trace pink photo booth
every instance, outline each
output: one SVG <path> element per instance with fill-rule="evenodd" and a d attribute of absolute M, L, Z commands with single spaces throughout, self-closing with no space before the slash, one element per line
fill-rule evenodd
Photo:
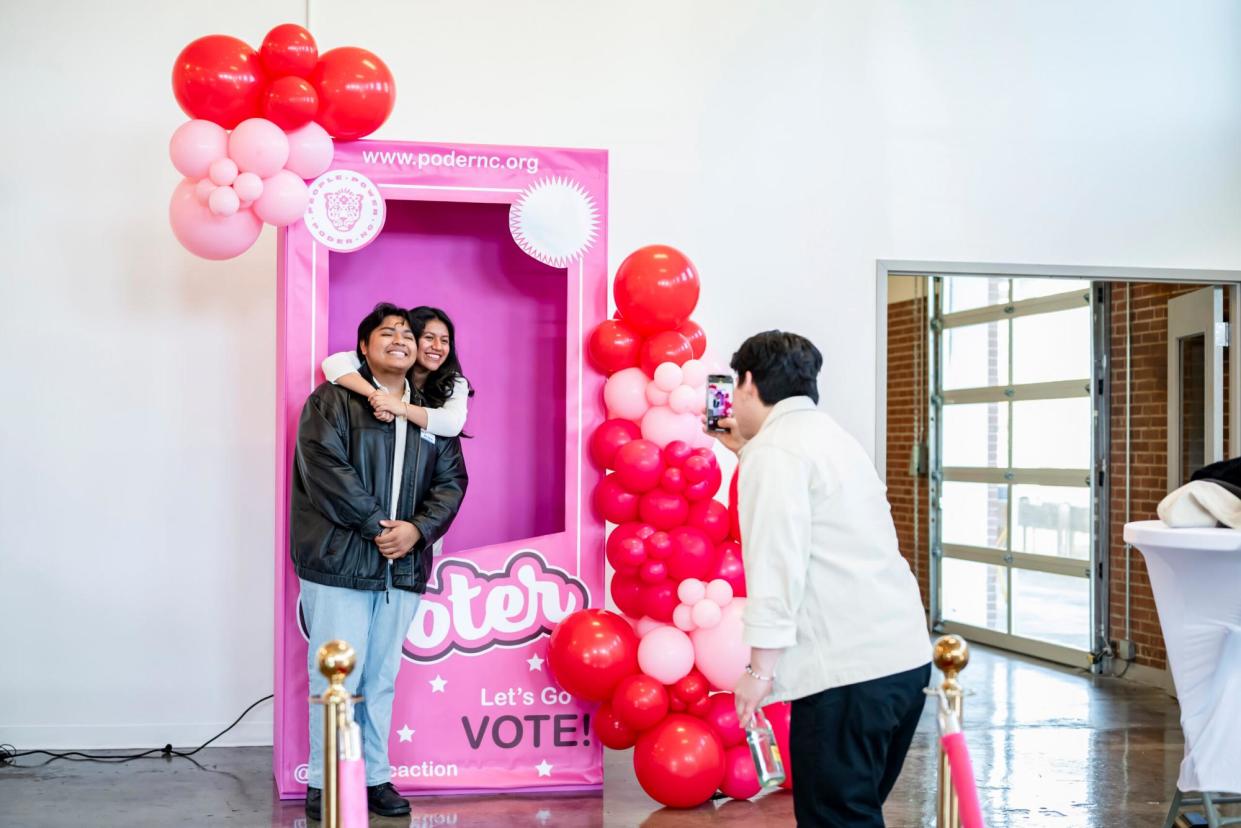
<path fill-rule="evenodd" d="M 607 156 L 605 151 L 395 142 L 360 141 L 338 144 L 332 168 L 311 185 L 312 201 L 306 220 L 279 231 L 274 771 L 280 796 L 291 799 L 304 794 L 308 739 L 307 640 L 299 620 L 299 588 L 288 554 L 288 496 L 298 418 L 306 396 L 324 379 L 319 365 L 329 353 L 354 349 L 357 322 L 379 301 L 440 307 L 454 319 L 463 368 L 474 387 L 463 446 L 471 479 L 464 504 L 435 561 L 432 582 L 406 638 L 396 692 L 390 748 L 394 784 L 406 795 L 597 789 L 602 785 L 601 748 L 589 725 L 595 706 L 572 698 L 554 683 L 544 659 L 553 626 L 574 610 L 604 604 L 603 522 L 592 514 L 589 495 L 600 475 L 588 462 L 584 440 L 604 418 L 601 395 L 604 378 L 584 363 L 584 336 L 606 317 Z"/>

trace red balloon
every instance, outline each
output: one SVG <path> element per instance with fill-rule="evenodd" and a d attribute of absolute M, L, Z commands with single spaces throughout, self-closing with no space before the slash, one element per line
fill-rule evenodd
<path fill-rule="evenodd" d="M 745 744 L 745 731 L 740 725 L 736 710 L 735 695 L 729 691 L 710 695 L 708 710 L 704 718 L 720 738 L 725 748 L 729 748 Z"/>
<path fill-rule="evenodd" d="M 645 542 L 655 531 L 651 526 L 634 522 L 618 525 L 608 537 L 605 546 L 605 553 L 608 561 L 618 570 L 635 569 L 646 560 L 647 554 Z"/>
<path fill-rule="evenodd" d="M 681 469 L 676 467 L 670 467 L 665 469 L 659 485 L 665 491 L 676 494 L 681 492 L 687 487 Z"/>
<path fill-rule="evenodd" d="M 599 468 L 614 469 L 613 462 L 615 455 L 619 448 L 627 443 L 641 438 L 640 427 L 633 421 L 617 418 L 606 421 L 596 428 L 590 437 L 589 451 L 592 462 Z"/>
<path fill-rule="evenodd" d="M 688 483 L 693 484 L 709 479 L 712 467 L 718 469 L 718 461 L 713 452 L 709 449 L 702 448 L 693 450 L 688 458 L 683 462 L 682 467 Z"/>
<path fill-rule="evenodd" d="M 588 339 L 587 352 L 591 362 L 601 372 L 610 375 L 625 368 L 638 366 L 642 339 L 626 322 L 615 320 L 605 320 L 596 327 Z"/>
<path fill-rule="evenodd" d="M 663 450 L 663 457 L 665 465 L 680 467 L 692 454 L 694 450 L 688 443 L 680 440 L 675 440 L 667 444 Z"/>
<path fill-rule="evenodd" d="M 664 581 L 667 577 L 667 566 L 663 561 L 655 560 L 649 560 L 642 564 L 639 570 L 639 578 L 645 583 L 652 584 Z"/>
<path fill-rule="evenodd" d="M 688 501 L 680 495 L 659 489 L 643 494 L 639 501 L 639 515 L 642 521 L 663 530 L 670 530 L 684 524 L 688 516 Z"/>
<path fill-rule="evenodd" d="M 670 693 L 689 705 L 701 699 L 707 698 L 709 690 L 708 684 L 704 676 L 694 668 L 688 675 L 675 682 Z"/>
<path fill-rule="evenodd" d="M 716 567 L 717 559 L 715 548 L 710 539 L 701 529 L 687 526 L 681 526 L 669 532 L 675 551 L 668 561 L 668 571 L 670 578 L 678 584 L 686 578 L 708 579 Z"/>
<path fill-rule="evenodd" d="M 724 751 L 719 739 L 702 720 L 683 714 L 673 714 L 640 736 L 634 751 L 634 768 L 638 781 L 647 794 L 660 803 L 674 808 L 691 808 L 708 801 L 724 780 Z"/>
<path fill-rule="evenodd" d="M 793 784 L 792 769 L 790 759 L 790 743 L 789 738 L 791 723 L 791 704 L 787 702 L 782 702 L 769 705 L 763 708 L 764 714 L 770 723 L 783 760 L 786 776 L 785 782 L 781 783 L 780 788 L 791 789 Z"/>
<path fill-rule="evenodd" d="M 266 71 L 271 77 L 294 76 L 301 78 L 309 78 L 315 67 L 319 56 L 316 42 L 310 32 L 302 26 L 291 23 L 277 25 L 268 33 L 260 46 L 261 61 Z"/>
<path fill-rule="evenodd" d="M 313 86 L 307 80 L 293 76 L 286 76 L 273 81 L 265 94 L 262 110 L 263 117 L 285 130 L 293 130 L 301 127 L 313 120 L 318 108 L 318 96 Z"/>
<path fill-rule="evenodd" d="M 700 501 L 713 498 L 720 488 L 722 481 L 722 472 L 717 465 L 711 469 L 707 479 L 687 485 L 684 494 L 689 501 Z"/>
<path fill-rule="evenodd" d="M 607 747 L 616 750 L 623 750 L 632 747 L 636 742 L 639 735 L 637 731 L 625 725 L 615 713 L 612 707 L 607 701 L 600 705 L 593 718 L 595 732 L 600 741 Z"/>
<path fill-rule="evenodd" d="M 669 706 L 670 712 L 681 713 L 685 713 L 687 708 L 686 704 L 674 696 L 669 695 Z"/>
<path fill-rule="evenodd" d="M 691 503 L 689 510 L 687 525 L 704 531 L 714 544 L 720 544 L 727 538 L 729 529 L 729 516 L 727 507 L 712 498 Z"/>
<path fill-rule="evenodd" d="M 194 40 L 181 51 L 173 65 L 172 84 L 175 98 L 184 112 L 192 118 L 210 120 L 229 130 L 244 120 L 258 115 L 267 80 L 261 66 L 258 53 L 242 40 L 225 35 L 210 35 Z"/>
<path fill-rule="evenodd" d="M 620 483 L 631 492 L 638 493 L 648 492 L 656 487 L 661 480 L 664 469 L 660 448 L 653 442 L 639 438 L 626 443 L 620 447 L 614 455 L 613 462 Z"/>
<path fill-rule="evenodd" d="M 733 799 L 749 799 L 758 794 L 761 789 L 753 759 L 748 745 L 743 744 L 727 748 L 724 757 L 724 773 L 720 788 L 721 792 Z"/>
<path fill-rule="evenodd" d="M 741 541 L 741 534 L 739 524 L 738 493 L 739 465 L 734 471 L 730 482 L 729 493 L 729 505 L 730 537 L 737 541 Z"/>
<path fill-rule="evenodd" d="M 616 474 L 610 474 L 597 484 L 593 494 L 593 503 L 596 511 L 605 521 L 617 524 L 634 521 L 638 514 L 638 496 L 628 491 L 618 480 Z"/>
<path fill-rule="evenodd" d="M 643 731 L 652 727 L 665 718 L 668 712 L 669 697 L 665 687 L 656 680 L 643 674 L 626 677 L 618 685 L 612 696 L 612 709 L 623 724 L 636 731 Z"/>
<path fill-rule="evenodd" d="M 698 275 L 693 265 L 683 253 L 667 245 L 651 245 L 639 249 L 627 257 L 618 268 L 614 282 L 614 292 L 616 303 L 625 320 L 640 333 L 650 334 L 679 327 L 689 316 L 697 304 L 700 286 Z"/>
<path fill-rule="evenodd" d="M 661 531 L 655 531 L 645 539 L 645 546 L 647 555 L 651 558 L 659 560 L 665 560 L 671 556 L 674 550 L 671 539 L 667 532 Z"/>
<path fill-rule="evenodd" d="M 704 718 L 709 710 L 709 698 L 705 695 L 696 699 L 692 702 L 687 703 L 685 712 L 699 718 Z"/>
<path fill-rule="evenodd" d="M 710 579 L 723 579 L 731 585 L 735 597 L 746 597 L 746 592 L 742 553 L 740 544 L 731 540 L 720 544 L 717 548 L 717 566 Z"/>
<path fill-rule="evenodd" d="M 620 615 L 600 609 L 585 609 L 573 613 L 561 621 L 552 633 L 548 651 L 548 663 L 553 676 L 562 688 L 574 696 L 591 701 L 608 700 L 616 686 L 624 677 L 638 672 L 637 655 L 638 639 L 631 626 Z"/>
<path fill-rule="evenodd" d="M 688 339 L 691 345 L 694 359 L 701 359 L 706 352 L 707 344 L 706 334 L 702 327 L 692 320 L 687 320 L 676 330 Z"/>
<path fill-rule="evenodd" d="M 634 575 L 618 571 L 613 576 L 610 586 L 610 593 L 615 604 L 620 611 L 631 618 L 641 618 L 645 613 L 645 593 L 644 584 Z"/>
<path fill-rule="evenodd" d="M 673 330 L 655 334 L 644 341 L 641 349 L 640 364 L 642 369 L 648 376 L 653 377 L 657 366 L 665 362 L 672 362 L 680 366 L 693 357 L 692 348 L 688 339 Z"/>
<path fill-rule="evenodd" d="M 320 107 L 316 120 L 332 137 L 345 141 L 354 140 L 372 133 L 384 123 L 392 111 L 395 95 L 395 84 L 391 71 L 375 54 L 357 47 L 341 47 L 322 53 L 310 78 L 319 95 Z"/>
<path fill-rule="evenodd" d="M 658 583 L 645 586 L 643 590 L 642 603 L 643 614 L 665 623 L 671 622 L 673 613 L 680 602 L 677 593 L 677 584 L 667 579 Z"/>

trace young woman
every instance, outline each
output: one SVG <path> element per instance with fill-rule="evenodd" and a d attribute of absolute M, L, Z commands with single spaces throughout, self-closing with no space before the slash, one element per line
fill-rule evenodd
<path fill-rule="evenodd" d="M 405 416 L 409 421 L 436 436 L 453 437 L 461 435 L 467 416 L 467 401 L 475 393 L 464 375 L 455 348 L 455 328 L 450 318 L 440 309 L 422 306 L 409 310 L 410 323 L 417 342 L 416 362 L 409 375 L 413 402 L 403 404 L 400 393 L 390 394 L 372 386 L 358 373 L 361 363 L 356 352 L 339 352 L 325 359 L 322 366 L 326 379 L 368 398 L 379 421 L 390 422 L 397 416 Z"/>

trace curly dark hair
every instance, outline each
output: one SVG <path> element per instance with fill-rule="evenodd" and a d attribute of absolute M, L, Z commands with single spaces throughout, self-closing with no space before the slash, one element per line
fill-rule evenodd
<path fill-rule="evenodd" d="M 792 333 L 773 330 L 750 336 L 732 357 L 731 367 L 736 373 L 739 381 L 743 380 L 746 372 L 750 372 L 763 404 L 773 405 L 788 397 L 803 396 L 809 397 L 817 404 L 819 400 L 817 378 L 823 362 L 821 353 L 807 338 Z"/>

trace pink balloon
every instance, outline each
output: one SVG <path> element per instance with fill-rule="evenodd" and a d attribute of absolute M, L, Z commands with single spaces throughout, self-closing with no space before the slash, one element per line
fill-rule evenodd
<path fill-rule="evenodd" d="M 227 186 L 219 186 L 211 193 L 208 200 L 208 207 L 215 216 L 230 216 L 236 213 L 240 206 L 240 200 L 234 190 Z"/>
<path fill-rule="evenodd" d="M 332 163 L 334 152 L 334 145 L 330 136 L 318 123 L 311 121 L 304 126 L 288 132 L 289 154 L 285 167 L 302 178 L 308 180 L 314 179 L 326 172 Z"/>
<path fill-rule="evenodd" d="M 211 193 L 216 189 L 216 185 L 212 182 L 210 178 L 203 178 L 195 184 L 195 196 L 201 204 L 207 204 Z"/>
<path fill-rule="evenodd" d="M 736 686 L 750 657 L 750 650 L 743 642 L 742 614 L 746 603 L 745 599 L 734 599 L 722 610 L 720 622 L 714 627 L 696 630 L 691 634 L 695 656 L 695 665 L 715 689 L 727 690 Z"/>
<path fill-rule="evenodd" d="M 229 136 L 228 155 L 242 172 L 252 172 L 265 180 L 283 169 L 289 157 L 290 147 L 286 134 L 275 124 L 263 118 L 250 118 L 239 123 Z"/>
<path fill-rule="evenodd" d="M 647 616 L 644 616 L 635 622 L 634 627 L 639 638 L 643 637 L 650 632 L 665 625 L 661 622 Z"/>
<path fill-rule="evenodd" d="M 688 604 L 680 603 L 673 612 L 673 624 L 679 629 L 685 632 L 692 632 L 695 627 L 692 615 L 692 609 Z"/>
<path fill-rule="evenodd" d="M 647 675 L 664 684 L 672 684 L 689 674 L 693 668 L 695 659 L 694 645 L 685 633 L 673 626 L 665 626 L 650 632 L 640 640 L 638 651 L 638 661 L 640 669 Z"/>
<path fill-rule="evenodd" d="M 670 393 L 659 388 L 655 381 L 652 381 L 647 385 L 645 393 L 647 402 L 652 406 L 664 406 L 668 404 Z"/>
<path fill-rule="evenodd" d="M 263 181 L 256 174 L 247 172 L 239 174 L 231 185 L 242 202 L 252 202 L 258 199 L 263 191 Z"/>
<path fill-rule="evenodd" d="M 749 799 L 758 794 L 761 788 L 751 753 L 748 745 L 743 744 L 726 748 L 724 762 L 724 777 L 719 788 L 721 792 L 732 799 Z"/>
<path fill-rule="evenodd" d="M 746 593 L 742 553 L 740 545 L 734 541 L 725 541 L 716 548 L 720 561 L 712 578 L 727 581 L 732 590 L 734 598 L 744 597 Z"/>
<path fill-rule="evenodd" d="M 235 257 L 250 248 L 258 238 L 262 228 L 262 221 L 249 210 L 240 210 L 230 216 L 214 216 L 206 205 L 200 202 L 195 195 L 196 182 L 186 178 L 175 188 L 169 207 L 169 220 L 175 236 L 182 245 L 192 253 L 206 259 L 220 260 Z"/>
<path fill-rule="evenodd" d="M 709 629 L 718 625 L 722 617 L 722 613 L 719 605 L 709 599 L 697 602 L 692 609 L 692 619 L 696 627 L 700 629 Z"/>
<path fill-rule="evenodd" d="M 253 211 L 264 221 L 278 227 L 286 226 L 300 220 L 305 213 L 309 202 L 309 189 L 304 181 L 294 173 L 287 170 L 279 170 L 271 177 L 264 180 L 262 194 L 254 203 Z"/>
<path fill-rule="evenodd" d="M 734 595 L 733 589 L 731 585 L 728 581 L 721 578 L 711 580 L 706 586 L 705 593 L 707 599 L 721 607 L 725 606 L 733 599 Z"/>
<path fill-rule="evenodd" d="M 654 373 L 653 383 L 662 391 L 671 392 L 683 383 L 682 368 L 673 362 L 665 362 L 658 365 Z"/>
<path fill-rule="evenodd" d="M 630 367 L 614 373 L 607 379 L 604 389 L 604 399 L 610 418 L 619 418 L 640 422 L 650 406 L 646 398 L 646 390 L 648 379 L 643 371 L 637 367 Z"/>
<path fill-rule="evenodd" d="M 702 600 L 707 596 L 707 585 L 701 580 L 694 578 L 687 578 L 681 582 L 678 588 L 678 597 L 682 603 L 692 605 Z"/>
<path fill-rule="evenodd" d="M 668 406 L 675 412 L 685 414 L 701 414 L 705 406 L 705 398 L 698 395 L 693 388 L 687 385 L 680 385 L 669 394 Z"/>
<path fill-rule="evenodd" d="M 707 364 L 700 360 L 692 359 L 687 361 L 681 366 L 682 374 L 682 384 L 690 386 L 696 389 L 705 386 L 708 373 Z"/>
<path fill-rule="evenodd" d="M 199 179 L 207 176 L 210 165 L 215 161 L 226 156 L 228 140 L 226 131 L 219 125 L 207 120 L 196 119 L 184 123 L 174 131 L 169 144 L 169 154 L 174 167 L 183 175 L 190 178 Z"/>
<path fill-rule="evenodd" d="M 212 182 L 218 186 L 228 186 L 232 184 L 238 175 L 238 166 L 228 157 L 218 159 L 210 165 L 208 172 L 209 177 Z"/>
<path fill-rule="evenodd" d="M 720 738 L 726 749 L 732 747 L 745 744 L 745 731 L 740 725 L 736 710 L 735 697 L 732 692 L 715 693 L 709 697 L 707 710 L 703 718 L 713 729 Z"/>
<path fill-rule="evenodd" d="M 643 437 L 661 447 L 678 440 L 689 442 L 694 439 L 695 433 L 701 430 L 701 424 L 697 418 L 689 414 L 680 414 L 665 406 L 655 406 L 646 411 L 641 420 L 641 426 Z"/>

